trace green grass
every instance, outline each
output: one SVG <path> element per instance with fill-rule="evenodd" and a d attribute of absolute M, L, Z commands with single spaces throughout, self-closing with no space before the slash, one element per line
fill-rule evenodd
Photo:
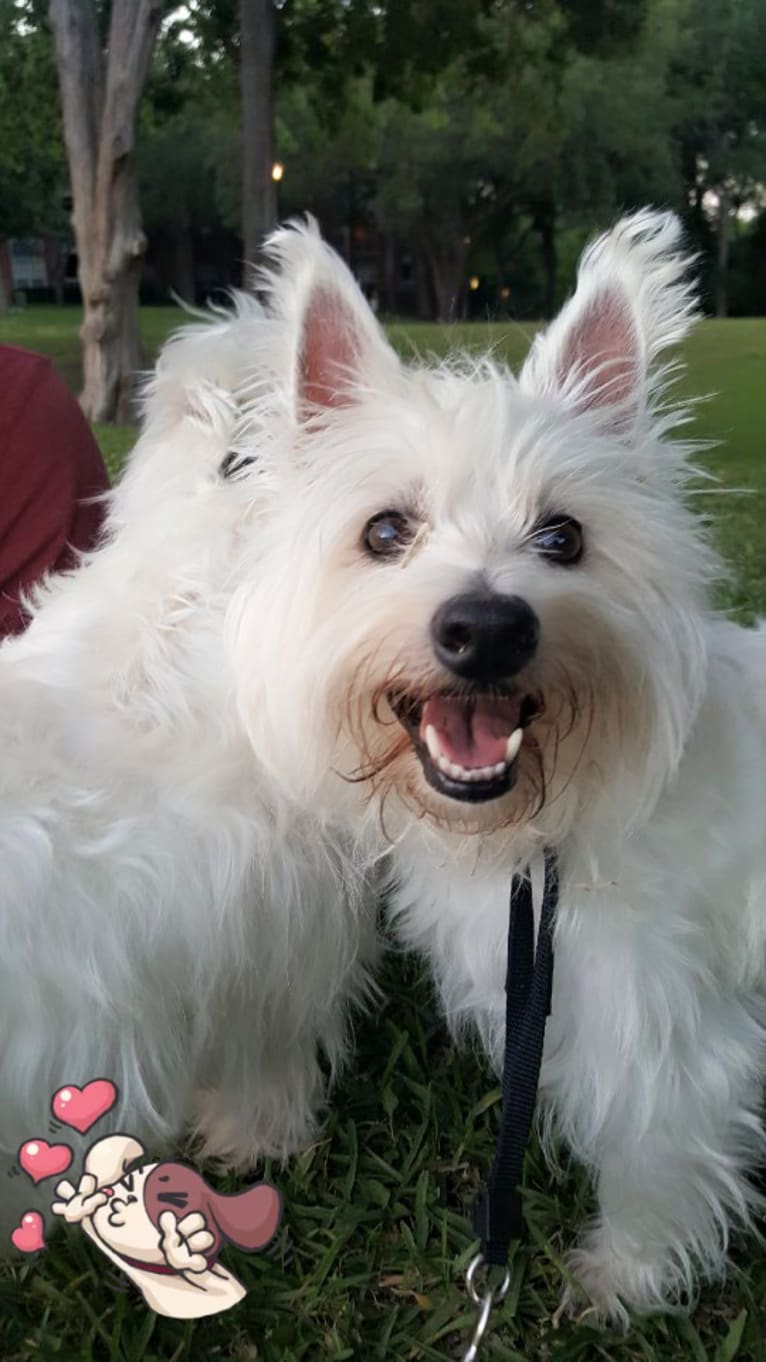
<path fill-rule="evenodd" d="M 385 1002 L 374 1017 L 360 1025 L 355 1066 L 333 1099 L 321 1140 L 286 1171 L 269 1170 L 285 1196 L 287 1238 L 282 1250 L 253 1258 L 227 1250 L 227 1259 L 248 1287 L 248 1297 L 235 1310 L 217 1319 L 189 1324 L 154 1317 L 132 1291 L 120 1294 L 105 1279 L 105 1262 L 79 1233 L 68 1233 L 35 1262 L 0 1269 L 0 1362 L 61 1359 L 65 1362 L 215 1362 L 219 1359 L 235 1362 L 399 1362 L 459 1359 L 471 1318 L 460 1279 L 473 1245 L 466 1215 L 479 1179 L 491 1160 L 499 1097 L 480 1055 L 455 1052 L 447 1040 L 416 962 L 393 961 L 385 971 Z M 587 1321 L 552 1323 L 562 1283 L 561 1257 L 592 1205 L 586 1181 L 576 1169 L 554 1179 L 534 1147 L 528 1159 L 525 1198 L 530 1244 L 515 1251 L 510 1294 L 496 1315 L 481 1362 L 682 1362 L 763 1362 L 766 1307 L 766 1259 L 751 1239 L 735 1245 L 735 1266 L 724 1287 L 705 1289 L 692 1319 L 636 1318 L 628 1338 L 595 1330 Z M 686 391 L 717 393 L 699 410 L 698 433 L 725 442 L 705 458 L 730 494 L 703 499 L 734 573 L 724 599 L 743 621 L 766 608 L 766 534 L 763 529 L 766 459 L 763 448 L 766 321 L 705 322 L 688 345 Z M 73 384 L 77 382 L 76 313 L 33 308 L 0 320 L 0 340 L 46 351 Z M 418 349 L 443 351 L 447 343 L 498 345 L 515 363 L 525 351 L 530 328 L 476 326 L 463 328 L 407 327 Z M 150 355 L 180 317 L 172 309 L 144 311 L 144 337 Z M 134 439 L 130 430 L 100 430 L 97 435 L 114 470 Z M 394 343 L 406 347 L 404 328 L 394 327 Z"/>

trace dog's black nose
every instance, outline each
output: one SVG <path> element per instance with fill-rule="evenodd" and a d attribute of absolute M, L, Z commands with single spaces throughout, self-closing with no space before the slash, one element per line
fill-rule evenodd
<path fill-rule="evenodd" d="M 432 619 L 431 630 L 435 653 L 441 663 L 459 677 L 490 684 L 515 675 L 533 658 L 539 639 L 539 621 L 531 607 L 520 597 L 489 593 L 468 593 L 451 598 L 441 606 Z"/>

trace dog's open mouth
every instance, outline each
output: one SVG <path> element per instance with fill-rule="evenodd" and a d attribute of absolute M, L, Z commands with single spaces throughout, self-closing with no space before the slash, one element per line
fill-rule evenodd
<path fill-rule="evenodd" d="M 473 691 L 460 693 L 436 692 L 424 701 L 400 692 L 389 692 L 388 700 L 399 721 L 408 733 L 421 763 L 426 780 L 438 792 L 451 798 L 471 802 L 482 802 L 497 799 L 512 789 L 516 781 L 524 730 L 538 711 L 538 701 L 520 691 Z"/>

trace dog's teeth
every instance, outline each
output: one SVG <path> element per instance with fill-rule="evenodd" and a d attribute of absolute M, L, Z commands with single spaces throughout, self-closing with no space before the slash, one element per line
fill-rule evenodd
<path fill-rule="evenodd" d="M 509 737 L 507 744 L 505 759 L 505 764 L 510 764 L 516 757 L 520 749 L 523 737 L 523 732 L 521 728 L 517 728 Z"/>
<path fill-rule="evenodd" d="M 494 765 L 477 768 L 466 768 L 447 759 L 440 749 L 435 750 L 429 737 L 429 731 L 434 732 L 429 725 L 425 734 L 426 742 L 433 759 L 440 770 L 454 780 L 471 783 L 495 779 L 503 775 L 507 769 L 507 764 L 504 760 Z"/>
<path fill-rule="evenodd" d="M 442 756 L 441 746 L 434 726 L 429 724 L 426 727 L 424 735 L 426 744 L 429 752 L 433 760 L 438 762 Z"/>

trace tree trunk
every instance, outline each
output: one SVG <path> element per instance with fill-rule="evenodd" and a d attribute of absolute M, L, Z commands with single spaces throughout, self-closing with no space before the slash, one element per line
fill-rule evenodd
<path fill-rule="evenodd" d="M 719 190 L 719 202 L 716 223 L 716 274 L 714 294 L 715 316 L 721 318 L 726 317 L 728 312 L 728 263 L 730 242 L 731 206 L 729 188 L 724 185 Z"/>
<path fill-rule="evenodd" d="M 381 309 L 387 316 L 393 316 L 396 311 L 396 289 L 395 285 L 396 269 L 396 248 L 393 236 L 388 232 L 382 232 L 380 236 L 380 266 L 379 275 L 380 279 Z"/>
<path fill-rule="evenodd" d="M 556 209 L 549 202 L 535 213 L 535 228 L 539 237 L 544 277 L 544 291 L 543 306 L 546 319 L 550 319 L 554 316 L 556 309 L 557 258 L 556 237 Z"/>
<path fill-rule="evenodd" d="M 452 249 L 446 248 L 440 249 L 430 243 L 426 248 L 437 308 L 437 319 L 441 322 L 453 322 L 459 318 L 463 277 L 467 252 L 462 245 Z"/>
<path fill-rule="evenodd" d="M 162 12 L 162 0 L 112 0 L 107 56 L 101 50 L 94 0 L 50 0 L 50 20 L 54 35 L 73 202 L 73 220 L 84 314 L 80 335 L 83 342 L 83 390 L 79 401 L 90 421 L 131 420 L 135 379 L 141 364 L 138 292 L 145 246 L 138 197 L 134 144 L 137 110 Z"/>
<path fill-rule="evenodd" d="M 242 110 L 243 172 L 242 196 L 242 224 L 246 283 L 252 283 L 253 272 L 259 264 L 264 238 L 273 230 L 277 220 L 277 193 L 271 170 L 274 164 L 273 107 L 273 68 L 275 44 L 275 19 L 274 0 L 240 0 L 240 75 Z"/>
<path fill-rule="evenodd" d="M 413 269 L 414 275 L 416 316 L 420 320 L 429 321 L 434 319 L 436 311 L 428 262 L 425 249 L 418 241 L 413 248 Z"/>
<path fill-rule="evenodd" d="M 682 138 L 680 150 L 684 200 L 689 206 L 687 210 L 688 218 L 693 227 L 694 236 L 699 241 L 704 236 L 703 225 L 705 221 L 704 206 L 705 184 L 699 171 L 697 141 L 694 136 L 688 135 Z"/>
<path fill-rule="evenodd" d="M 187 221 L 178 224 L 173 228 L 171 241 L 172 255 L 171 277 L 173 289 L 184 302 L 193 305 L 196 301 L 196 287 L 194 257 L 194 243 L 192 231 Z"/>
<path fill-rule="evenodd" d="M 59 241 L 56 245 L 54 271 L 54 290 L 55 302 L 57 306 L 63 306 L 65 299 L 64 295 L 65 275 L 67 257 L 67 253 L 63 244 Z"/>

